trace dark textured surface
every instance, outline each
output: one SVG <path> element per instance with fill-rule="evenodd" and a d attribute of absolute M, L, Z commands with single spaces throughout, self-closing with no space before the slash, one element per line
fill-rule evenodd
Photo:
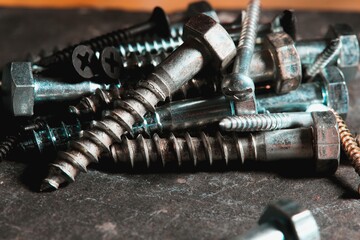
<path fill-rule="evenodd" d="M 0 239 L 224 239 L 243 233 L 255 225 L 264 208 L 269 202 L 282 198 L 293 199 L 312 211 L 320 227 L 322 239 L 360 239 L 360 203 L 355 192 L 360 179 L 345 159 L 335 176 L 328 178 L 301 178 L 274 171 L 266 167 L 261 167 L 254 171 L 245 171 L 151 174 L 109 173 L 105 171 L 91 170 L 86 174 L 81 174 L 75 183 L 56 192 L 48 193 L 36 193 L 38 181 L 46 167 L 45 163 L 34 157 L 23 157 L 20 161 L 3 161 L 0 165 Z M 147 19 L 148 15 L 127 13 L 113 11 L 77 10 L 58 11 L 47 10 L 0 9 L 0 67 L 10 60 L 23 58 L 29 51 L 36 54 L 40 49 L 50 49 L 56 45 L 64 46 L 64 43 L 72 43 L 110 31 L 119 27 Z M 358 33 L 360 29 L 360 14 L 312 13 L 297 12 L 299 31 L 302 38 L 311 38 L 320 37 L 326 32 L 328 24 L 339 22 L 350 23 Z M 360 103 L 356 95 L 360 93 L 359 76 L 349 84 L 351 99 L 351 106 L 347 121 L 354 132 L 360 128 Z M 267 13 L 262 16 L 264 21 L 270 19 L 273 14 Z"/>

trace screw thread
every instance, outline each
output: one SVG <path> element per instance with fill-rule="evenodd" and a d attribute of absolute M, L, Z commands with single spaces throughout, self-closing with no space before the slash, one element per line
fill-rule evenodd
<path fill-rule="evenodd" d="M 257 24 L 259 19 L 260 11 L 260 0 L 251 0 L 247 8 L 245 19 L 244 19 L 241 31 L 240 38 L 238 46 L 238 49 L 246 48 L 253 52 L 255 44 L 257 31 Z"/>
<path fill-rule="evenodd" d="M 201 78 L 195 78 L 197 79 L 192 79 L 183 85 L 176 91 L 172 94 L 171 99 L 173 101 L 181 100 L 191 98 L 200 97 L 211 96 L 218 91 L 219 85 L 219 81 L 215 78 L 209 78 L 205 79 Z"/>
<path fill-rule="evenodd" d="M 8 155 L 14 148 L 18 141 L 19 136 L 13 135 L 15 136 L 6 136 L 4 140 L 1 142 L 0 143 L 0 161 L 4 160 Z"/>
<path fill-rule="evenodd" d="M 290 126 L 292 122 L 289 114 L 283 113 L 275 113 L 273 114 L 253 114 L 237 116 L 227 117 L 220 121 L 219 125 L 220 125 L 221 129 L 228 131 L 233 131 L 233 130 L 246 132 L 255 131 L 265 131 L 281 129 Z"/>
<path fill-rule="evenodd" d="M 128 70 L 133 69 L 148 67 L 155 67 L 161 63 L 161 62 L 170 54 L 165 52 L 161 51 L 157 53 L 153 53 L 147 52 L 143 55 L 139 55 L 133 52 L 125 57 L 121 57 L 121 67 Z"/>
<path fill-rule="evenodd" d="M 339 54 L 339 52 L 341 49 L 341 43 L 339 39 L 335 39 L 331 41 L 331 42 L 318 57 L 313 65 L 309 67 L 306 71 L 306 75 L 310 78 L 312 78 L 323 69 L 333 60 L 335 56 Z"/>
<path fill-rule="evenodd" d="M 97 89 L 91 96 L 82 98 L 78 104 L 74 106 L 69 106 L 69 112 L 76 114 L 79 117 L 85 117 L 91 115 L 93 115 L 109 108 L 109 106 L 114 100 L 119 99 L 120 99 L 120 95 L 122 90 L 122 88 L 117 87 L 113 87 L 109 90 L 107 90 Z"/>
<path fill-rule="evenodd" d="M 168 164 L 175 164 L 179 166 L 189 163 L 195 166 L 201 163 L 207 162 L 210 166 L 216 163 L 223 163 L 227 165 L 232 161 L 238 161 L 242 164 L 245 160 L 245 154 L 247 160 L 256 160 L 256 147 L 252 140 L 253 135 L 249 134 L 245 137 L 239 138 L 234 135 L 229 135 L 223 136 L 218 132 L 215 137 L 208 136 L 203 131 L 199 137 L 192 137 L 189 133 L 185 133 L 184 137 L 176 137 L 171 133 L 169 137 L 165 138 L 160 138 L 156 133 L 151 138 L 147 139 L 140 135 L 133 141 L 124 136 L 122 141 L 111 146 L 111 153 L 115 162 L 119 162 L 130 163 L 133 168 L 138 163 L 145 163 L 147 167 L 160 162 L 164 167 Z"/>
<path fill-rule="evenodd" d="M 139 55 L 141 55 L 147 53 L 167 52 L 171 52 L 181 45 L 183 41 L 180 35 L 177 35 L 174 37 L 155 39 L 151 41 L 146 41 L 134 43 L 130 43 L 124 44 L 119 45 L 118 50 L 120 54 L 122 57 L 126 57 L 131 53 L 135 53 Z"/>
<path fill-rule="evenodd" d="M 120 141 L 120 137 L 127 131 L 130 132 L 134 123 L 141 121 L 146 112 L 150 111 L 154 111 L 154 106 L 160 101 L 164 101 L 166 97 L 165 94 L 155 80 L 149 80 L 141 82 L 136 90 L 129 92 L 127 100 L 122 101 L 118 101 L 119 105 L 105 116 L 102 121 L 94 121 L 90 129 L 83 132 L 83 136 L 79 139 L 71 142 L 68 150 L 64 152 L 60 151 L 57 158 L 54 163 L 50 164 L 49 176 L 42 182 L 41 191 L 52 189 L 57 189 L 62 183 L 75 181 L 75 177 L 81 172 L 87 172 L 87 166 L 93 162 L 97 162 L 100 155 L 109 151 L 109 147 L 112 143 Z"/>
<path fill-rule="evenodd" d="M 348 128 L 345 122 L 342 118 L 335 110 L 331 109 L 330 109 L 334 114 L 336 118 L 338 126 L 341 143 L 343 149 L 350 160 L 356 172 L 360 177 L 360 148 L 355 139 Z"/>

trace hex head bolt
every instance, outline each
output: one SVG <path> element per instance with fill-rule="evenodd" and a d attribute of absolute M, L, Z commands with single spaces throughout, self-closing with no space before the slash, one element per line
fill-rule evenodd
<path fill-rule="evenodd" d="M 88 95 L 98 89 L 108 89 L 111 85 L 103 84 L 99 84 L 88 81 L 77 83 L 68 83 L 59 81 L 55 79 L 45 78 L 39 77 L 33 74 L 30 62 L 11 62 L 3 70 L 2 82 L 3 102 L 6 108 L 15 116 L 29 116 L 33 115 L 34 107 L 35 104 L 40 102 L 61 101 L 66 101 L 78 99 L 85 95 Z"/>
<path fill-rule="evenodd" d="M 163 9 L 159 7 L 155 7 L 151 16 L 146 22 L 138 24 L 128 28 L 118 30 L 87 40 L 81 42 L 75 45 L 73 45 L 53 54 L 53 55 L 41 59 L 35 64 L 44 67 L 49 67 L 53 65 L 61 63 L 65 61 L 71 61 L 71 57 L 73 53 L 74 48 L 79 45 L 87 45 L 91 47 L 94 51 L 99 51 L 107 46 L 116 46 L 123 42 L 127 42 L 137 36 L 139 36 L 145 33 L 155 33 L 161 36 L 166 37 L 170 36 L 169 20 L 166 14 Z"/>
<path fill-rule="evenodd" d="M 222 90 L 225 96 L 226 96 L 240 100 L 247 100 L 255 97 L 254 96 L 255 86 L 253 80 L 249 76 L 249 71 L 254 50 L 257 30 L 260 12 L 260 0 L 250 0 L 247 8 L 247 12 L 244 20 L 242 26 L 239 43 L 237 49 L 237 56 L 236 56 L 232 73 L 224 78 L 222 84 Z"/>
<path fill-rule="evenodd" d="M 134 135 L 142 133 L 149 135 L 155 132 L 184 130 L 190 128 L 198 128 L 211 123 L 216 123 L 225 117 L 230 116 L 249 114 L 247 109 L 238 101 L 232 100 L 222 96 L 206 99 L 201 98 L 195 99 L 172 102 L 156 108 L 156 112 L 147 114 L 143 123 L 134 125 L 132 132 Z M 274 94 L 258 95 L 257 100 L 257 108 L 264 113 L 270 112 L 275 113 L 292 112 L 321 111 L 328 110 L 327 107 L 336 109 L 345 117 L 348 110 L 349 96 L 347 86 L 343 76 L 338 68 L 334 66 L 329 66 L 317 76 L 320 78 L 314 82 L 301 84 L 297 89 L 286 94 L 280 95 Z M 300 120 L 306 122 L 297 124 L 310 125 L 312 120 L 306 112 L 303 117 L 308 118 Z M 256 115 L 251 121 L 258 119 L 269 115 Z M 263 128 L 271 128 L 279 125 L 279 123 L 270 126 L 264 124 Z M 257 128 L 261 125 L 255 122 L 253 123 Z M 286 124 L 295 124 L 290 122 Z"/>
<path fill-rule="evenodd" d="M 302 160 L 313 161 L 314 171 L 320 174 L 331 174 L 335 172 L 339 164 L 340 150 L 340 142 L 336 120 L 334 115 L 325 114 L 317 111 L 314 115 L 314 125 L 310 128 L 306 128 L 288 129 L 264 132 L 248 133 L 240 135 L 222 135 L 219 133 L 214 137 L 201 133 L 199 137 L 193 137 L 186 133 L 184 137 L 176 137 L 172 134 L 166 138 L 160 138 L 156 133 L 149 139 L 139 135 L 135 140 L 131 140 L 124 136 L 123 142 L 112 145 L 111 152 L 115 162 L 129 163 L 133 168 L 138 164 L 148 166 L 159 164 L 165 166 L 168 164 L 174 164 L 178 166 L 189 165 L 196 167 L 198 164 L 203 163 L 210 166 L 215 164 L 226 165 L 241 165 L 246 162 L 257 161 L 276 161 L 294 159 Z"/>
<path fill-rule="evenodd" d="M 243 235 L 231 238 L 231 240 L 262 240 L 266 239 L 277 240 L 320 240 L 320 233 L 319 228 L 314 217 L 310 211 L 302 208 L 299 204 L 291 200 L 280 200 L 273 203 L 269 204 L 261 216 L 258 222 L 259 225 Z"/>
<path fill-rule="evenodd" d="M 185 25 L 185 29 L 184 34 L 185 42 L 155 69 L 146 81 L 141 81 L 138 86 L 134 91 L 129 92 L 127 99 L 122 101 L 122 105 L 108 113 L 101 121 L 95 121 L 90 129 L 84 132 L 83 137 L 76 141 L 71 142 L 68 151 L 63 152 L 59 152 L 57 159 L 51 164 L 48 177 L 43 182 L 40 190 L 56 189 L 63 183 L 74 181 L 76 176 L 81 172 L 86 172 L 88 165 L 93 162 L 98 162 L 98 158 L 104 153 L 109 152 L 110 145 L 121 140 L 121 136 L 127 131 L 130 131 L 134 123 L 142 121 L 144 114 L 149 111 L 155 111 L 154 107 L 159 101 L 163 101 L 200 71 L 205 64 L 211 61 L 215 66 L 216 69 L 224 69 L 236 54 L 236 48 L 232 40 L 224 28 L 211 18 L 203 14 L 199 14 L 188 21 Z"/>

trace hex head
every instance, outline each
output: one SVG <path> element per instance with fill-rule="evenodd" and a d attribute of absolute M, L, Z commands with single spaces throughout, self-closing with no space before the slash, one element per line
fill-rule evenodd
<path fill-rule="evenodd" d="M 32 72 L 31 62 L 11 62 L 5 66 L 2 77 L 3 105 L 15 116 L 28 116 L 33 115 L 34 102 L 35 96 L 34 92 L 35 90 L 35 84 Z"/>
<path fill-rule="evenodd" d="M 184 28 L 184 41 L 192 39 L 198 41 L 204 55 L 204 58 L 208 58 L 216 68 L 222 70 L 228 66 L 236 54 L 236 47 L 233 41 L 225 29 L 212 18 L 204 14 L 198 14 L 198 15 L 191 17 L 185 25 Z"/>
<path fill-rule="evenodd" d="M 333 174 L 337 169 L 339 165 L 340 157 L 340 140 L 337 122 L 334 113 L 331 111 L 324 112 L 312 112 L 311 115 L 313 119 L 313 134 L 314 138 L 315 164 L 315 169 L 317 173 L 322 174 Z"/>
<path fill-rule="evenodd" d="M 343 71 L 346 81 L 349 81 L 355 78 L 360 58 L 360 51 L 359 42 L 356 34 L 350 26 L 346 24 L 335 24 L 330 26 L 329 31 L 328 29 L 327 37 L 331 39 L 338 38 L 341 43 L 341 49 L 337 61 L 337 66 Z"/>
<path fill-rule="evenodd" d="M 271 33 L 267 35 L 264 44 L 272 54 L 274 63 L 276 69 L 276 76 L 274 76 L 275 81 L 274 84 L 274 89 L 277 94 L 284 94 L 296 89 L 300 84 L 302 79 L 302 75 L 301 60 L 299 55 L 296 49 L 294 42 L 290 36 L 284 32 L 279 32 L 275 33 Z"/>
<path fill-rule="evenodd" d="M 338 67 L 334 66 L 329 66 L 324 68 L 317 77 L 322 81 L 325 87 L 326 95 L 326 105 L 331 108 L 332 108 L 338 113 L 345 119 L 347 115 L 349 107 L 349 95 L 347 85 L 345 81 L 345 78 L 342 71 Z"/>
<path fill-rule="evenodd" d="M 302 208 L 295 202 L 290 200 L 281 200 L 276 202 L 269 205 L 265 210 L 261 217 L 260 216 L 259 224 L 264 224 L 269 223 L 284 233 L 285 239 L 302 240 L 320 240 L 320 235 L 319 228 L 317 224 L 315 219 L 310 211 Z"/>
<path fill-rule="evenodd" d="M 202 13 L 207 15 L 211 17 L 217 22 L 218 22 L 219 24 L 220 20 L 218 17 L 216 12 L 210 4 L 209 2 L 205 1 L 196 1 L 198 2 L 193 2 L 189 4 L 186 13 L 187 17 L 189 18 L 197 14 Z"/>

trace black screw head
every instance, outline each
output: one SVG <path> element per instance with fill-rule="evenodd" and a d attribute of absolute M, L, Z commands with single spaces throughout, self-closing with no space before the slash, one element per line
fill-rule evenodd
<path fill-rule="evenodd" d="M 149 20 L 149 22 L 154 22 L 156 27 L 155 29 L 157 34 L 162 37 L 167 37 L 171 36 L 170 22 L 168 17 L 164 10 L 160 7 L 155 7 L 151 16 Z"/>
<path fill-rule="evenodd" d="M 117 79 L 120 77 L 121 67 L 120 68 L 121 62 L 121 58 L 119 52 L 113 47 L 107 47 L 105 48 L 104 48 L 100 55 L 101 62 L 101 66 L 105 75 L 112 79 Z"/>
<path fill-rule="evenodd" d="M 72 64 L 75 70 L 82 78 L 89 79 L 94 77 L 95 75 L 94 71 L 95 53 L 89 46 L 83 45 L 79 45 L 73 50 L 72 59 Z"/>

